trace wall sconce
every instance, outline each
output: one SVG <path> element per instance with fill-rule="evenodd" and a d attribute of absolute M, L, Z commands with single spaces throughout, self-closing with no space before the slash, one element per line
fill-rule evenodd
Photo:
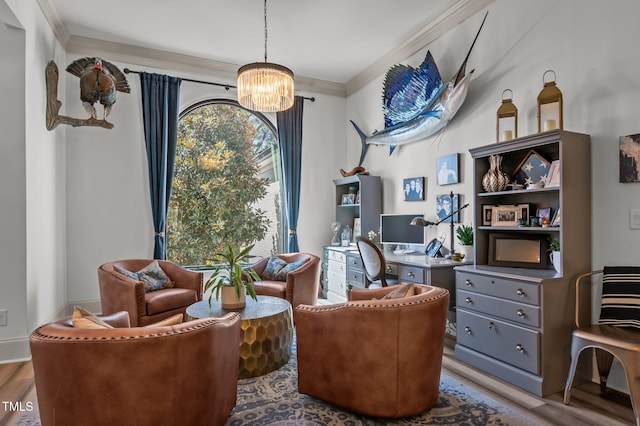
<path fill-rule="evenodd" d="M 504 142 L 518 137 L 518 111 L 516 107 L 512 102 L 513 92 L 509 89 L 505 89 L 502 93 L 502 103 L 498 109 L 496 115 L 496 142 Z M 505 100 L 505 93 L 510 92 L 511 96 Z"/>
<path fill-rule="evenodd" d="M 555 79 L 556 77 L 554 70 L 547 70 L 543 75 L 543 80 L 544 86 L 537 99 L 538 107 L 538 132 L 547 131 L 558 129 L 563 129 L 563 106 L 562 93 L 556 85 Z M 554 81 L 545 82 L 545 77 L 549 73 L 553 73 Z"/>

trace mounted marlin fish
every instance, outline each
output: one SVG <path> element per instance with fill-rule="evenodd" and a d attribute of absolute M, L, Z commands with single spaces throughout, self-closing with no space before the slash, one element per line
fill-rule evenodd
<path fill-rule="evenodd" d="M 467 95 L 469 80 L 473 70 L 465 75 L 466 64 L 488 14 L 487 12 L 462 65 L 450 81 L 443 82 L 431 53 L 428 51 L 425 59 L 418 69 L 405 65 L 395 65 L 387 72 L 384 83 L 383 108 L 385 119 L 385 129 L 368 136 L 352 121 L 351 122 L 362 140 L 362 148 L 359 163 L 355 169 L 360 169 L 369 145 L 390 145 L 390 155 L 396 146 L 424 139 L 443 129 L 459 110 Z"/>

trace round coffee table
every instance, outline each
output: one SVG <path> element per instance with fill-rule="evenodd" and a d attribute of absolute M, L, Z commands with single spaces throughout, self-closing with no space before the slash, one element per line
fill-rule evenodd
<path fill-rule="evenodd" d="M 283 366 L 289 361 L 292 350 L 293 329 L 292 320 L 292 309 L 290 303 L 284 299 L 268 296 L 258 296 L 257 302 L 249 297 L 246 298 L 246 307 L 242 309 L 231 311 L 222 308 L 220 300 L 213 299 L 210 308 L 208 300 L 199 301 L 189 306 L 186 310 L 187 316 L 193 318 L 221 317 L 230 312 L 237 312 L 241 314 L 241 334 L 239 368 L 239 379 L 259 376 L 278 369 Z"/>

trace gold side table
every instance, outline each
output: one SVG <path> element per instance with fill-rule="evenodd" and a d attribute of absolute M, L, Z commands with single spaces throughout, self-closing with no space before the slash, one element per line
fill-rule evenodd
<path fill-rule="evenodd" d="M 268 296 L 258 296 L 257 302 L 247 296 L 245 308 L 235 311 L 241 313 L 241 334 L 239 368 L 239 379 L 259 376 L 278 369 L 286 364 L 291 357 L 293 334 L 292 311 L 290 303 L 284 299 Z M 188 306 L 186 313 L 189 319 L 225 316 L 230 311 L 223 309 L 219 300 L 212 299 L 211 308 L 207 299 Z"/>

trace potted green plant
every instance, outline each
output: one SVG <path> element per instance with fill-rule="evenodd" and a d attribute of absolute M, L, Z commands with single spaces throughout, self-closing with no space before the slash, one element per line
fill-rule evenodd
<path fill-rule="evenodd" d="M 456 233 L 460 246 L 460 253 L 464 254 L 463 260 L 473 261 L 473 227 L 469 225 L 461 225 L 456 228 Z"/>
<path fill-rule="evenodd" d="M 204 288 L 205 292 L 211 290 L 209 297 L 210 306 L 214 293 L 217 300 L 221 298 L 223 309 L 240 309 L 246 307 L 246 293 L 257 302 L 257 297 L 253 283 L 260 280 L 259 276 L 252 268 L 248 267 L 247 259 L 250 257 L 249 252 L 253 249 L 254 244 L 242 249 L 229 245 L 224 251 L 217 253 L 213 256 L 214 261 L 217 263 L 210 278 L 206 282 Z"/>
<path fill-rule="evenodd" d="M 560 242 L 555 236 L 549 236 L 549 243 L 548 250 L 550 253 L 551 261 L 556 271 L 560 273 L 562 265 L 560 247 Z"/>

